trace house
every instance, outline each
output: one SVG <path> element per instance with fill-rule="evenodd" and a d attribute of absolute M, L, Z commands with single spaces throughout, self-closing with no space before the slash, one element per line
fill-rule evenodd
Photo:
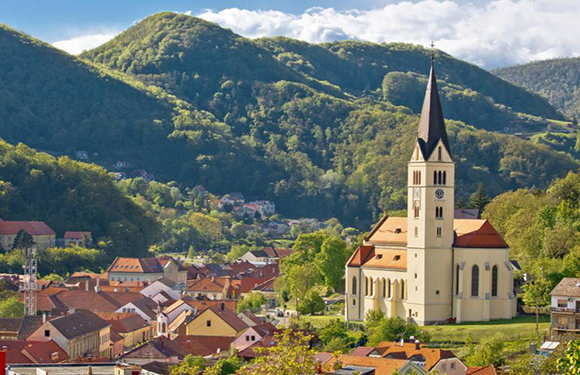
<path fill-rule="evenodd" d="M 176 364 L 182 361 L 189 353 L 186 349 L 182 347 L 176 342 L 163 337 L 159 337 L 154 340 L 148 342 L 122 355 L 120 359 L 126 363 L 140 365 L 146 364 L 154 361 L 172 364 Z"/>
<path fill-rule="evenodd" d="M 239 193 L 229 193 L 220 198 L 220 202 L 222 206 L 230 205 L 231 206 L 236 206 L 243 205 L 244 201 L 244 197 L 243 194 Z"/>
<path fill-rule="evenodd" d="M 241 351 L 251 346 L 260 341 L 267 336 L 275 332 L 276 328 L 270 323 L 259 323 L 261 324 L 254 325 L 245 330 L 244 332 L 233 341 L 232 345 L 236 350 Z"/>
<path fill-rule="evenodd" d="M 131 167 L 131 163 L 127 161 L 118 160 L 113 166 L 113 168 L 118 169 L 122 169 Z"/>
<path fill-rule="evenodd" d="M 89 159 L 89 153 L 86 151 L 77 151 L 76 153 L 76 157 L 78 160 L 82 160 L 84 161 Z"/>
<path fill-rule="evenodd" d="M 240 260 L 249 262 L 253 264 L 267 264 L 279 261 L 281 259 L 288 256 L 292 253 L 292 249 L 275 248 L 267 247 L 261 250 L 249 251 L 242 256 Z"/>
<path fill-rule="evenodd" d="M 137 258 L 117 257 L 107 270 L 108 281 L 142 281 L 153 282 L 162 277 L 165 277 L 178 284 L 185 284 L 187 280 L 187 270 L 172 257 L 165 257 L 157 258 L 153 257 L 145 258 Z"/>
<path fill-rule="evenodd" d="M 43 324 L 43 317 L 39 316 L 25 316 L 21 318 L 0 318 L 0 340 L 27 340 L 30 335 L 39 327 Z"/>
<path fill-rule="evenodd" d="M 196 336 L 180 335 L 173 340 L 192 354 L 196 356 L 208 357 L 214 355 L 218 355 L 221 353 L 228 353 L 231 345 L 234 340 L 234 337 L 206 336 Z"/>
<path fill-rule="evenodd" d="M 92 235 L 90 231 L 66 231 L 63 238 L 64 240 L 64 246 L 67 247 L 72 245 L 79 246 L 92 246 Z"/>
<path fill-rule="evenodd" d="M 170 367 L 171 365 L 165 362 L 163 362 L 153 361 L 148 363 L 141 366 L 141 375 L 169 375 L 170 373 Z"/>
<path fill-rule="evenodd" d="M 253 327 L 265 323 L 259 318 L 251 312 L 248 310 L 244 310 L 237 314 L 237 315 L 240 319 L 244 321 L 249 327 Z"/>
<path fill-rule="evenodd" d="M 172 299 L 177 301 L 180 297 L 181 292 L 180 290 L 175 282 L 165 277 L 162 277 L 143 288 L 140 292 L 143 296 L 154 299 L 161 293 L 165 293 Z"/>
<path fill-rule="evenodd" d="M 233 312 L 226 309 L 222 306 L 212 306 L 206 309 L 189 322 L 185 324 L 186 335 L 205 336 L 236 337 L 249 327 L 248 325 Z"/>
<path fill-rule="evenodd" d="M 90 290 L 88 287 L 84 289 L 48 288 L 37 293 L 37 306 L 38 310 L 53 315 L 63 314 L 72 309 L 84 309 L 96 312 L 115 312 L 131 302 L 145 299 L 145 297 L 139 293 L 127 292 L 122 291 L 116 292 L 109 292 Z"/>
<path fill-rule="evenodd" d="M 230 286 L 230 281 L 229 277 L 208 277 L 193 282 L 184 292 L 188 295 L 194 297 L 204 297 L 209 299 L 220 300 L 227 299 Z"/>
<path fill-rule="evenodd" d="M 187 282 L 187 276 L 188 270 L 178 261 L 170 256 L 166 255 L 158 258 L 159 262 L 163 268 L 164 273 L 164 277 L 171 280 L 175 283 L 185 286 Z"/>
<path fill-rule="evenodd" d="M 260 200 L 256 201 L 252 201 L 247 204 L 257 207 L 257 211 L 259 212 L 261 216 L 270 216 L 274 214 L 275 212 L 275 205 L 273 202 L 266 200 Z"/>
<path fill-rule="evenodd" d="M 82 310 L 44 322 L 34 333 L 29 336 L 30 341 L 53 341 L 66 352 L 70 360 L 74 360 L 83 357 L 103 357 L 112 358 L 112 354 L 110 335 L 110 324 L 92 312 L 87 310 Z"/>
<path fill-rule="evenodd" d="M 114 312 L 123 313 L 131 313 L 139 315 L 143 319 L 148 323 L 151 324 L 157 320 L 157 314 L 158 304 L 149 298 L 142 298 L 127 303 L 120 307 Z"/>
<path fill-rule="evenodd" d="M 21 353 L 26 357 L 34 364 L 48 364 L 67 363 L 69 358 L 66 352 L 54 341 L 50 340 L 51 341 L 40 342 L 29 345 L 22 349 Z"/>
<path fill-rule="evenodd" d="M 16 237 L 20 231 L 24 231 L 32 237 L 38 251 L 42 251 L 51 247 L 55 247 L 56 243 L 56 234 L 48 225 L 41 221 L 5 221 L 0 218 L 0 246 L 7 251 L 12 250 Z"/>
<path fill-rule="evenodd" d="M 239 299 L 244 297 L 252 291 L 255 287 L 268 280 L 268 277 L 243 277 L 240 279 L 234 279 L 230 281 L 230 286 L 227 294 L 229 298 L 234 299 Z"/>
<path fill-rule="evenodd" d="M 111 330 L 120 335 L 123 339 L 123 348 L 131 348 L 137 345 L 148 341 L 152 339 L 154 334 L 153 325 L 145 320 L 137 314 L 130 313 L 132 314 L 126 314 L 114 316 L 108 316 L 109 320 L 104 316 L 100 316 L 104 319 L 111 325 Z"/>
<path fill-rule="evenodd" d="M 415 143 L 407 167 L 407 217 L 392 217 L 385 215 L 375 226 L 347 263 L 345 282 L 345 321 L 361 321 L 369 310 L 380 310 L 388 317 L 398 317 L 419 325 L 434 324 L 451 320 L 458 322 L 513 318 L 517 314 L 513 280 L 514 269 L 509 258 L 509 246 L 489 221 L 478 219 L 455 219 L 455 166 L 446 131 L 434 70 L 432 65 Z"/>
<path fill-rule="evenodd" d="M 574 340 L 580 338 L 580 278 L 563 278 L 558 285 L 550 292 L 551 302 L 551 336 L 553 341 L 565 341 Z"/>
<path fill-rule="evenodd" d="M 277 306 L 277 293 L 274 288 L 274 285 L 277 278 L 273 277 L 256 286 L 252 290 L 252 292 L 257 292 L 263 294 L 266 298 L 268 302 L 267 303 L 268 308 L 273 308 Z"/>

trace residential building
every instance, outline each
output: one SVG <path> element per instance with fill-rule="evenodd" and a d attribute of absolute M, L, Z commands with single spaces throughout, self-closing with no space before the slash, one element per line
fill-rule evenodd
<path fill-rule="evenodd" d="M 566 341 L 580 339 L 580 278 L 563 278 L 560 282 L 550 293 L 551 301 L 551 332 L 552 340 L 557 341 Z"/>
<path fill-rule="evenodd" d="M 111 330 L 120 335 L 123 339 L 123 348 L 131 348 L 135 346 L 146 342 L 152 339 L 154 335 L 154 329 L 153 325 L 145 320 L 137 314 L 127 314 L 124 316 L 112 316 L 106 320 L 111 326 Z"/>
<path fill-rule="evenodd" d="M 241 351 L 251 346 L 265 338 L 267 336 L 274 333 L 277 329 L 270 323 L 259 323 L 261 324 L 254 325 L 245 330 L 242 334 L 233 341 L 232 345 L 236 350 Z"/>
<path fill-rule="evenodd" d="M 448 140 L 434 70 L 432 65 L 414 148 L 408 165 L 408 217 L 383 217 L 348 261 L 346 268 L 346 321 L 361 321 L 369 310 L 380 310 L 390 317 L 399 317 L 420 325 L 433 324 L 448 321 L 488 321 L 492 319 L 510 319 L 516 315 L 516 297 L 513 290 L 513 267 L 510 262 L 508 246 L 488 220 L 454 219 L 455 166 Z"/>
<path fill-rule="evenodd" d="M 270 216 L 274 214 L 275 212 L 275 205 L 273 202 L 266 200 L 259 200 L 255 201 L 252 201 L 247 204 L 257 207 L 257 211 L 263 216 Z"/>
<path fill-rule="evenodd" d="M 186 335 L 205 336 L 236 337 L 249 327 L 248 325 L 233 312 L 226 309 L 222 306 L 212 306 L 206 309 L 189 322 L 185 324 L 186 331 Z"/>
<path fill-rule="evenodd" d="M 74 360 L 83 357 L 93 357 L 98 358 L 105 357 L 112 358 L 112 354 L 110 335 L 110 324 L 92 312 L 87 310 L 82 310 L 44 322 L 34 333 L 29 336 L 30 341 L 53 341 L 66 352 L 70 360 Z"/>
<path fill-rule="evenodd" d="M 159 337 L 154 340 L 148 342 L 122 355 L 121 360 L 129 364 L 143 365 L 155 361 L 172 364 L 176 364 L 182 361 L 189 353 L 186 349 L 182 347 L 176 342 L 163 337 Z"/>
<path fill-rule="evenodd" d="M 143 288 L 140 293 L 146 297 L 154 299 L 153 298 L 161 293 L 165 293 L 174 300 L 180 299 L 181 292 L 176 283 L 168 278 L 162 277 Z"/>
<path fill-rule="evenodd" d="M 214 355 L 218 355 L 221 353 L 228 353 L 231 345 L 234 340 L 234 337 L 206 336 L 196 336 L 180 335 L 173 340 L 190 353 L 196 356 L 201 356 L 206 357 Z"/>
<path fill-rule="evenodd" d="M 92 235 L 90 231 L 66 231 L 63 237 L 64 241 L 64 247 L 73 245 L 78 246 L 92 246 Z"/>
<path fill-rule="evenodd" d="M 204 297 L 209 299 L 218 300 L 228 299 L 228 292 L 230 288 L 230 277 L 208 277 L 193 282 L 184 292 L 188 295 L 194 297 Z"/>
<path fill-rule="evenodd" d="M 48 225 L 41 221 L 5 221 L 0 218 L 0 246 L 7 251 L 12 250 L 16 237 L 20 231 L 24 231 L 32 236 L 34 242 L 37 250 L 42 251 L 51 247 L 55 247 L 56 243 L 56 234 Z"/>
<path fill-rule="evenodd" d="M 267 247 L 261 250 L 249 251 L 242 256 L 240 260 L 249 262 L 253 264 L 267 264 L 277 262 L 281 259 L 288 256 L 293 253 L 291 249 L 277 248 Z"/>
<path fill-rule="evenodd" d="M 158 260 L 162 267 L 163 267 L 164 277 L 170 280 L 179 285 L 185 286 L 187 282 L 187 276 L 188 270 L 178 261 L 172 257 L 166 255 L 158 258 Z"/>
<path fill-rule="evenodd" d="M 109 267 L 107 273 L 109 281 L 146 281 L 151 283 L 162 277 L 167 278 L 178 284 L 186 285 L 187 279 L 187 270 L 178 262 L 173 258 L 168 256 L 159 258 L 152 257 L 146 258 L 135 258 L 117 257 Z"/>
<path fill-rule="evenodd" d="M 223 206 L 228 205 L 232 206 L 236 206 L 243 205 L 245 200 L 243 194 L 239 193 L 229 193 L 220 198 L 220 204 Z"/>

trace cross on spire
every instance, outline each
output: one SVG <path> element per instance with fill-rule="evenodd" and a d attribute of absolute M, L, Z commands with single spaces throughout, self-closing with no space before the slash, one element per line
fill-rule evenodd
<path fill-rule="evenodd" d="M 431 60 L 433 61 L 435 58 L 435 45 L 433 41 L 432 40 L 430 44 L 431 50 Z"/>

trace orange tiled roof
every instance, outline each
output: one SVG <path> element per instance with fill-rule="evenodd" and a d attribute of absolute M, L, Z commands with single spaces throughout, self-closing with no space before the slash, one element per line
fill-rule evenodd
<path fill-rule="evenodd" d="M 496 231 L 488 220 L 480 219 L 454 219 L 455 239 L 453 246 L 456 247 L 481 248 L 507 248 L 508 246 L 499 233 Z M 366 241 L 372 245 L 383 245 L 406 246 L 407 240 L 407 217 L 388 217 L 384 216 L 367 237 Z"/>
<path fill-rule="evenodd" d="M 205 336 L 200 336 L 178 335 L 174 341 L 194 355 L 199 356 L 208 356 L 225 350 L 228 350 L 235 337 Z"/>
<path fill-rule="evenodd" d="M 369 267 L 380 268 L 396 269 L 407 270 L 407 251 L 399 249 L 383 249 L 373 248 L 366 258 L 364 265 Z"/>
<path fill-rule="evenodd" d="M 357 366 L 371 367 L 375 368 L 375 375 L 384 375 L 391 374 L 404 366 L 408 360 L 379 358 L 369 357 L 364 357 L 345 355 L 340 355 L 338 360 L 341 362 L 343 367 L 348 365 Z M 322 370 L 326 373 L 332 373 L 337 358 L 333 357 L 325 363 Z"/>
<path fill-rule="evenodd" d="M 51 340 L 46 342 L 38 343 L 28 346 L 22 350 L 23 354 L 29 358 L 35 363 L 41 364 L 58 363 L 64 362 L 68 361 L 68 356 L 66 352 L 54 341 Z"/>
<path fill-rule="evenodd" d="M 478 367 L 480 366 L 476 366 L 472 367 L 468 367 L 467 374 L 468 375 L 497 375 L 497 373 L 496 369 L 492 366 Z"/>
<path fill-rule="evenodd" d="M 55 232 L 45 223 L 41 221 L 5 221 L 0 218 L 0 235 L 16 235 L 21 230 L 25 231 L 31 235 L 55 235 Z"/>
<path fill-rule="evenodd" d="M 454 358 L 456 357 L 451 351 L 434 348 L 428 348 L 421 345 L 417 351 L 415 343 L 404 343 L 402 347 L 399 343 L 387 342 L 382 342 L 376 347 L 383 357 L 389 357 L 403 359 L 409 359 L 414 356 L 422 356 L 425 360 L 425 366 L 429 371 L 434 366 L 442 359 Z"/>
<path fill-rule="evenodd" d="M 188 286 L 187 290 L 197 292 L 223 292 L 225 286 L 228 278 L 224 277 L 222 278 L 216 277 L 214 278 L 204 278 L 197 281 Z"/>
<path fill-rule="evenodd" d="M 110 266 L 107 272 L 109 273 L 113 272 L 130 273 L 163 273 L 163 269 L 157 258 L 153 257 L 145 258 L 135 258 L 117 257 Z"/>

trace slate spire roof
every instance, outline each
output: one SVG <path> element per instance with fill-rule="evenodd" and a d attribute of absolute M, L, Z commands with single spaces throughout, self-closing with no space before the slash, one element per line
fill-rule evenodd
<path fill-rule="evenodd" d="M 420 120 L 417 135 L 418 141 L 425 159 L 428 159 L 440 140 L 441 140 L 450 154 L 450 149 L 445 126 L 444 118 L 438 91 L 434 65 L 434 60 L 432 57 L 431 62 L 431 68 Z"/>

